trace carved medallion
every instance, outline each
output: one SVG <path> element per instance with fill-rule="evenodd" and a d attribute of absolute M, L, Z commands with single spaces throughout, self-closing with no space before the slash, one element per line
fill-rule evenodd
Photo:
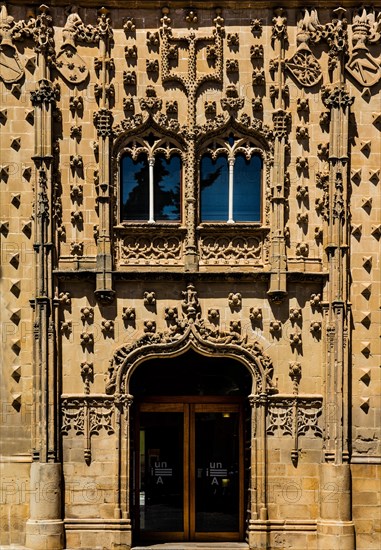
<path fill-rule="evenodd" d="M 306 87 L 311 87 L 317 84 L 321 80 L 322 76 L 321 68 L 319 62 L 309 49 L 308 47 L 304 46 L 303 49 L 299 49 L 292 58 L 286 61 L 286 67 L 299 84 Z"/>

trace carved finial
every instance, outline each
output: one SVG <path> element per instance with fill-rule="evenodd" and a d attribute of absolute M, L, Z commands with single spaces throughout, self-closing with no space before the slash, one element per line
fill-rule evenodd
<path fill-rule="evenodd" d="M 298 362 L 290 362 L 289 365 L 289 375 L 293 383 L 293 391 L 294 395 L 298 395 L 298 388 L 300 381 L 302 368 L 300 363 Z"/>
<path fill-rule="evenodd" d="M 182 307 L 185 314 L 190 321 L 193 321 L 200 316 L 200 306 L 198 300 L 197 292 L 193 284 L 189 283 L 186 291 L 182 291 L 183 300 L 182 301 Z"/>
<path fill-rule="evenodd" d="M 187 11 L 185 18 L 186 22 L 190 25 L 194 25 L 198 23 L 198 17 L 196 11 L 193 9 L 191 9 Z"/>

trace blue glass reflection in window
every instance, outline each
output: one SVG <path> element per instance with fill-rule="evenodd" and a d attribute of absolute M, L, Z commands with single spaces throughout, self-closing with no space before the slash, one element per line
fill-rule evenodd
<path fill-rule="evenodd" d="M 226 156 L 219 156 L 214 162 L 209 155 L 204 155 L 201 160 L 200 173 L 201 179 L 200 183 L 201 197 L 201 221 L 222 221 L 226 222 L 228 219 L 228 189 L 229 185 L 228 180 L 228 164 Z"/>
<path fill-rule="evenodd" d="M 149 172 L 147 156 L 141 153 L 136 160 L 133 160 L 130 155 L 123 156 L 121 160 L 121 173 L 122 195 L 121 220 L 147 221 L 149 216 Z"/>
<path fill-rule="evenodd" d="M 262 160 L 259 155 L 253 155 L 248 161 L 243 154 L 238 154 L 235 159 L 234 167 L 233 216 L 234 221 L 239 222 L 247 222 L 260 221 L 261 217 L 260 209 L 261 201 L 261 178 Z"/>
<path fill-rule="evenodd" d="M 181 166 L 181 160 L 179 155 L 172 155 L 168 161 L 162 153 L 155 157 L 154 172 L 154 217 L 156 221 L 159 220 L 178 221 L 180 218 L 180 188 Z"/>

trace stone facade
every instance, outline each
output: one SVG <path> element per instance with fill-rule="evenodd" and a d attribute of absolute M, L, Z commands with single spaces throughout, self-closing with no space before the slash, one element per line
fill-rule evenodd
<path fill-rule="evenodd" d="M 134 450 L 132 425 L 136 404 L 129 385 L 142 364 L 158 358 L 180 358 L 193 349 L 201 362 L 209 357 L 230 358 L 245 365 L 253 381 L 245 400 L 251 433 L 244 458 L 249 464 L 245 485 L 244 539 L 250 548 L 370 550 L 380 547 L 381 422 L 380 407 L 381 67 L 381 9 L 338 7 L 330 2 L 302 11 L 291 2 L 280 8 L 270 2 L 167 2 L 112 2 L 109 11 L 87 0 L 76 10 L 59 1 L 32 9 L 17 1 L 1 6 L 0 31 L 0 207 L 2 351 L 1 371 L 1 548 L 16 544 L 31 549 L 130 549 L 134 543 Z M 246 156 L 259 155 L 262 165 L 260 221 L 232 223 L 200 221 L 200 158 L 227 146 L 232 135 Z M 175 151 L 181 160 L 181 221 L 135 222 L 121 219 L 121 159 L 128 150 L 132 156 L 150 148 L 150 136 L 169 158 Z"/>

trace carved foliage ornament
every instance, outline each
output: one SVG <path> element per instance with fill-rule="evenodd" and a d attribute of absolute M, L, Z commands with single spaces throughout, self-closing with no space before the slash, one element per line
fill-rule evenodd
<path fill-rule="evenodd" d="M 120 257 L 121 263 L 128 264 L 160 262 L 169 263 L 180 260 L 182 247 L 182 239 L 169 233 L 153 237 L 142 234 L 130 235 L 124 238 L 121 242 Z"/>
<path fill-rule="evenodd" d="M 287 435 L 292 436 L 293 432 L 294 400 L 297 399 L 297 436 L 312 436 L 322 438 L 323 432 L 319 424 L 319 419 L 322 414 L 322 401 L 314 398 L 307 398 L 300 396 L 295 396 L 295 398 L 283 399 L 279 396 L 269 403 L 268 408 L 267 426 L 266 433 L 269 435 L 278 435 L 282 436 Z"/>
<path fill-rule="evenodd" d="M 228 264 L 232 261 L 235 263 L 262 263 L 262 240 L 256 237 L 231 235 L 224 236 L 218 235 L 212 236 L 206 235 L 201 239 L 200 246 L 200 260 L 205 263 L 215 263 L 215 261 Z"/>
<path fill-rule="evenodd" d="M 324 86 L 322 89 L 322 98 L 324 105 L 328 108 L 340 108 L 345 109 L 349 107 L 354 102 L 354 97 L 349 94 L 343 86 L 336 86 L 332 87 L 328 86 Z"/>

